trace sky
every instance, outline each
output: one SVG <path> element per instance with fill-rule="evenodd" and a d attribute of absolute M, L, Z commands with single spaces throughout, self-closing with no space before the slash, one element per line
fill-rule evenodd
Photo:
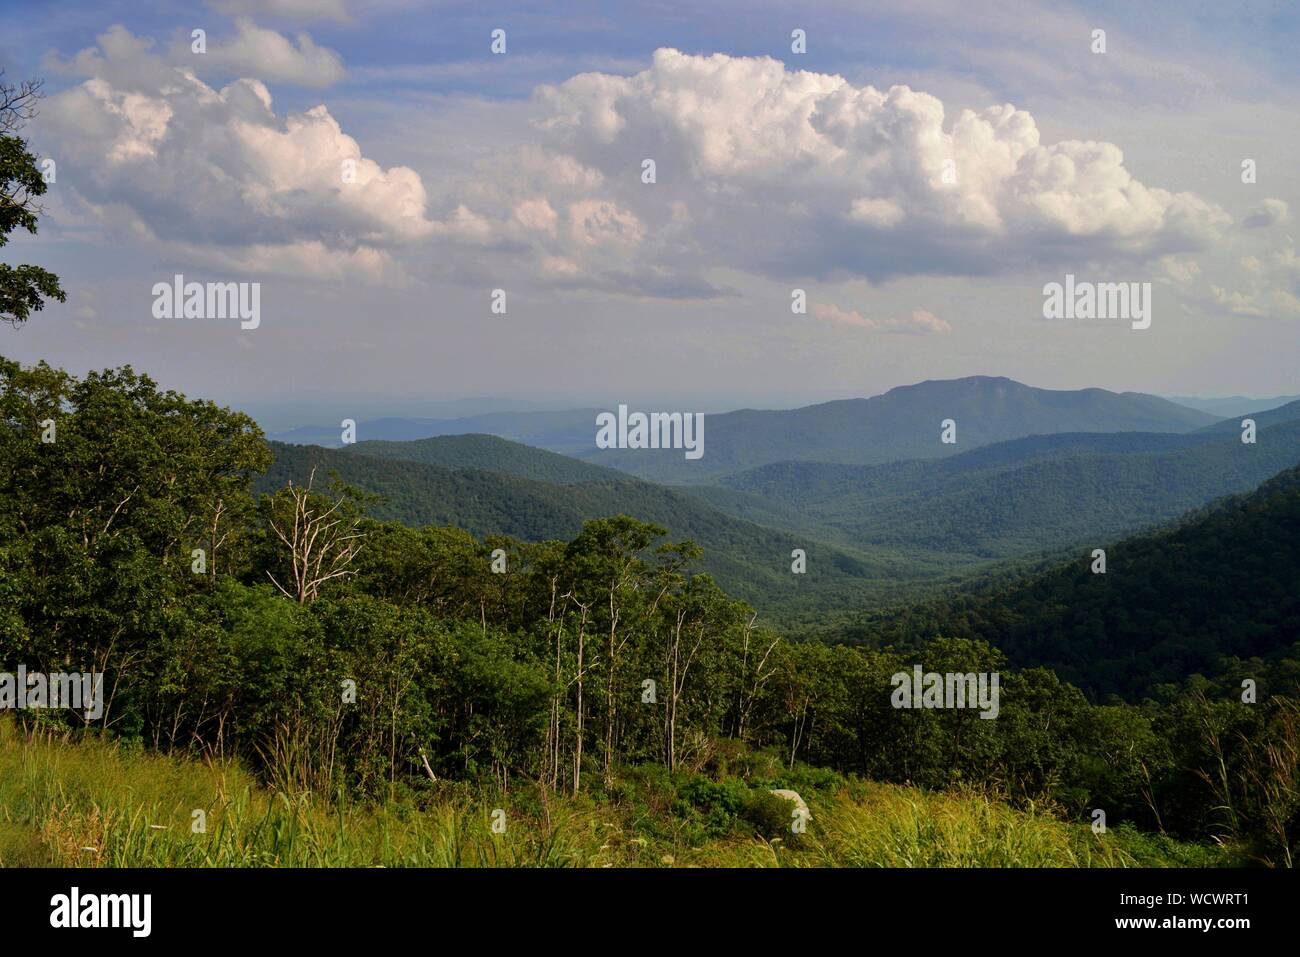
<path fill-rule="evenodd" d="M 0 258 L 52 268 L 69 294 L 18 329 L 0 328 L 0 354 L 27 362 L 42 359 L 76 372 L 128 364 L 168 387 L 254 412 L 271 430 L 352 417 L 425 414 L 441 400 L 493 396 L 547 404 L 715 411 L 870 395 L 922 380 L 1000 374 L 1037 386 L 1209 396 L 1300 393 L 1300 259 L 1296 251 L 1300 98 L 1295 4 L 946 2 L 660 2 L 644 4 L 287 0 L 1 2 L 0 60 L 7 82 L 43 77 L 47 97 L 23 136 L 53 170 L 39 236 L 14 235 Z M 1150 328 L 1119 318 L 1044 318 L 1045 285 L 1076 282 L 1150 284 Z M 186 282 L 259 284 L 259 320 L 158 317 L 156 287 L 180 273 Z"/>

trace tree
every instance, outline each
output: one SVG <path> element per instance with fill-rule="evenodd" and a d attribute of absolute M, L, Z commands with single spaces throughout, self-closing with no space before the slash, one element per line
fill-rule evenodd
<path fill-rule="evenodd" d="M 18 85 L 5 82 L 0 70 L 0 248 L 7 244 L 9 233 L 20 227 L 35 235 L 37 231 L 37 217 L 44 209 L 36 202 L 46 191 L 46 181 L 26 143 L 16 132 L 36 115 L 35 104 L 41 95 L 41 81 L 25 81 Z M 26 321 L 31 312 L 41 310 L 46 299 L 67 300 L 55 274 L 36 266 L 0 264 L 0 319 L 16 327 Z"/>
<path fill-rule="evenodd" d="M 0 575 L 6 586 L 0 614 L 0 671 L 21 662 L 32 668 L 73 668 L 107 673 L 104 726 L 119 730 L 142 723 L 149 680 L 166 636 L 176 633 L 190 606 L 188 598 L 210 579 L 194 573 L 192 552 L 208 545 L 207 535 L 216 524 L 225 568 L 247 535 L 232 532 L 232 523 L 244 521 L 251 472 L 265 468 L 268 455 L 260 430 L 248 416 L 157 388 L 152 380 L 126 367 L 76 377 L 42 363 L 29 368 L 0 357 Z"/>
<path fill-rule="evenodd" d="M 635 618 L 637 597 L 647 585 L 645 563 L 641 555 L 656 538 L 665 534 L 666 529 L 623 515 L 611 518 L 588 521 L 572 547 L 572 555 L 580 562 L 588 581 L 592 603 L 599 611 L 606 636 L 605 681 L 605 717 L 603 741 L 603 770 L 606 787 L 612 783 L 617 740 L 618 703 L 620 691 L 620 663 L 626 646 L 634 636 L 626 618 Z"/>
<path fill-rule="evenodd" d="M 361 549 L 365 536 L 357 504 L 357 495 L 344 488 L 338 498 L 332 500 L 312 491 L 315 472 L 314 467 L 305 486 L 296 486 L 291 482 L 282 491 L 267 499 L 269 527 L 286 552 L 289 569 L 284 585 L 268 570 L 268 577 L 280 592 L 301 604 L 306 604 L 318 597 L 321 587 L 327 582 L 356 574 L 349 567 Z"/>

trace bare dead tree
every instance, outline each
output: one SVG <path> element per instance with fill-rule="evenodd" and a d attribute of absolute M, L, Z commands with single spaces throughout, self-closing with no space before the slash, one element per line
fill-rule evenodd
<path fill-rule="evenodd" d="M 745 739 L 753 709 L 769 679 L 777 672 L 777 664 L 767 667 L 769 658 L 780 642 L 779 637 L 774 636 L 758 661 L 753 673 L 753 686 L 746 687 L 744 681 L 749 674 L 751 638 L 757 618 L 755 612 L 744 626 L 741 675 L 741 681 L 738 687 L 738 697 L 736 737 L 741 740 Z"/>
<path fill-rule="evenodd" d="M 24 81 L 15 85 L 4 80 L 4 71 L 0 69 L 0 136 L 14 136 L 31 120 L 37 116 L 36 104 L 42 97 L 43 80 Z M 17 212 L 32 216 L 42 214 L 44 210 L 35 200 L 33 192 L 39 192 L 24 177 L 18 176 L 0 185 L 0 210 L 7 212 Z"/>
<path fill-rule="evenodd" d="M 43 80 L 28 80 L 15 84 L 8 82 L 4 79 L 4 71 L 0 68 L 0 134 L 12 134 L 24 126 L 37 115 L 36 103 L 42 96 Z"/>
<path fill-rule="evenodd" d="M 273 513 L 269 523 L 272 531 L 287 550 L 292 577 L 286 588 L 268 570 L 268 577 L 285 596 L 304 604 L 314 600 L 326 582 L 356 573 L 348 568 L 361 549 L 365 535 L 359 530 L 361 518 L 341 513 L 346 498 L 340 497 L 326 507 L 320 495 L 312 492 L 315 473 L 314 467 L 305 486 L 295 486 L 291 480 L 285 490 L 292 504 L 292 521 L 278 521 Z"/>

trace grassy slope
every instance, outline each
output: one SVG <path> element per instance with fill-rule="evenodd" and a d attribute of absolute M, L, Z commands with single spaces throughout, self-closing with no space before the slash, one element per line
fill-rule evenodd
<path fill-rule="evenodd" d="M 522 792 L 503 798 L 448 785 L 424 800 L 381 807 L 328 807 L 310 798 L 269 793 L 237 766 L 217 766 L 136 752 L 93 740 L 76 745 L 19 738 L 10 722 L 0 722 L 0 866 L 152 867 L 157 866 L 557 866 L 602 867 L 664 866 L 933 867 L 1215 866 L 1232 863 L 1225 852 L 1117 828 L 1099 837 L 1085 824 L 1066 823 L 1043 814 L 1022 812 L 974 794 L 929 794 L 900 786 L 853 783 L 818 792 L 801 790 L 813 814 L 805 835 L 768 841 L 741 827 L 720 836 L 703 836 L 680 811 L 656 806 L 652 795 L 629 786 L 617 801 L 553 799 L 546 814 Z M 496 807 L 507 809 L 507 833 L 495 836 L 488 825 Z M 194 808 L 207 812 L 207 833 L 193 834 L 190 825 Z"/>

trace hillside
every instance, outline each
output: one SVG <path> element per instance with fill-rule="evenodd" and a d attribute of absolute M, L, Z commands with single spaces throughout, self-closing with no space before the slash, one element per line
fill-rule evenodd
<path fill-rule="evenodd" d="M 1190 515 L 1172 527 L 1105 545 L 1107 573 L 1093 574 L 1089 551 L 1068 563 L 988 596 L 954 598 L 888 621 L 864 622 L 843 637 L 882 642 L 917 642 L 938 634 L 982 638 L 1004 651 L 1014 667 L 1046 666 L 1096 699 L 1115 693 L 1136 700 L 1163 685 L 1175 685 L 1191 674 L 1218 674 L 1224 657 L 1273 659 L 1300 643 L 1300 468 L 1292 468 L 1269 480 L 1252 493 L 1224 500 Z"/>
<path fill-rule="evenodd" d="M 584 482 L 621 480 L 627 477 L 622 473 L 552 452 L 485 434 L 443 436 L 412 441 L 360 441 L 345 451 L 373 458 L 396 459 L 456 469 L 480 469 L 560 485 L 570 485 Z"/>
<path fill-rule="evenodd" d="M 373 457 L 349 451 L 271 443 L 274 461 L 266 473 L 254 480 L 254 492 L 272 491 L 290 480 L 303 483 L 314 465 L 321 469 L 317 481 L 323 484 L 326 473 L 336 473 L 344 482 L 383 497 L 373 511 L 375 517 L 411 525 L 455 525 L 477 536 L 503 534 L 529 541 L 560 540 L 575 537 L 586 519 L 624 514 L 669 528 L 671 541 L 691 540 L 705 548 L 704 568 L 729 590 L 755 605 L 765 616 L 808 615 L 831 608 L 863 607 L 870 599 L 897 594 L 902 586 L 915 582 L 939 581 L 953 570 L 953 562 L 941 556 L 920 554 L 904 558 L 890 549 L 852 549 L 736 519 L 683 492 L 613 473 L 614 479 L 558 485 L 497 471 L 446 467 L 390 457 Z M 790 554 L 793 548 L 804 548 L 811 574 L 792 575 Z M 512 454 L 519 468 L 529 461 L 550 461 L 517 449 Z M 452 445 L 436 453 L 446 461 L 454 458 Z M 459 447 L 480 452 L 486 446 L 474 441 Z"/>
<path fill-rule="evenodd" d="M 443 436 L 464 435 L 491 435 L 564 454 L 574 454 L 592 449 L 595 435 L 595 417 L 600 410 L 592 408 L 555 411 L 499 411 L 444 419 L 392 417 L 361 421 L 357 427 L 358 444 L 368 441 L 412 441 Z M 336 427 L 307 426 L 284 432 L 270 432 L 268 439 L 293 444 L 311 444 L 329 448 L 342 447 L 340 430 Z"/>
<path fill-rule="evenodd" d="M 1066 391 L 1033 388 L 1006 378 L 981 376 L 952 380 L 936 380 L 900 387 L 870 398 L 841 400 L 790 410 L 764 411 L 750 409 L 705 415 L 705 456 L 689 462 L 680 450 L 604 450 L 595 448 L 595 416 L 601 409 L 495 413 L 448 420 L 380 420 L 360 423 L 357 440 L 410 440 L 460 434 L 486 434 L 575 457 L 669 485 L 707 483 L 734 472 L 780 461 L 813 461 L 865 465 L 909 459 L 944 457 L 994 442 L 1032 435 L 1066 432 L 1187 432 L 1214 423 L 1216 417 L 1151 395 L 1091 389 Z M 329 447 L 338 445 L 338 430 L 330 428 L 270 436 L 295 442 L 310 441 Z M 957 445 L 940 443 L 941 422 L 949 417 L 957 421 Z"/>
<path fill-rule="evenodd" d="M 589 461 L 615 467 L 652 480 L 683 484 L 707 483 L 729 474 L 773 462 L 792 461 L 866 465 L 909 459 L 941 458 L 994 442 L 1031 435 L 1070 432 L 1185 432 L 1213 423 L 1214 417 L 1149 395 L 1092 389 L 1065 391 L 1038 389 L 1005 378 L 981 377 L 926 382 L 897 388 L 872 398 L 844 400 L 785 411 L 742 411 L 706 416 L 704 457 L 688 462 L 679 450 L 591 450 L 575 454 Z M 940 443 L 941 423 L 950 417 L 958 424 L 956 445 Z"/>
<path fill-rule="evenodd" d="M 1288 395 L 1260 398 L 1253 398 L 1237 395 L 1210 399 L 1180 396 L 1166 396 L 1170 401 L 1223 418 L 1237 418 L 1272 409 L 1300 400 L 1300 395 Z"/>
<path fill-rule="evenodd" d="M 730 588 L 776 619 L 815 613 L 814 595 L 829 613 L 913 594 L 912 586 L 955 579 L 999 561 L 1035 559 L 1134 532 L 1229 494 L 1245 491 L 1300 459 L 1299 420 L 1264 429 L 1256 446 L 1241 445 L 1235 432 L 1058 434 L 995 443 L 941 460 L 917 460 L 870 466 L 794 462 L 776 463 L 728 476 L 721 486 L 660 487 L 599 466 L 487 435 L 448 436 L 409 442 L 366 441 L 341 451 L 316 450 L 351 483 L 386 496 L 376 515 L 413 524 L 455 524 L 477 534 L 505 533 L 532 541 L 573 535 L 584 519 L 624 512 L 662 525 L 706 547 L 710 569 Z M 795 546 L 809 551 L 811 573 L 798 581 L 788 573 L 788 555 Z M 305 475 L 301 447 L 277 446 L 277 456 L 298 462 L 294 475 Z M 262 483 L 267 488 L 288 476 L 274 468 Z"/>
<path fill-rule="evenodd" d="M 976 558 L 1004 558 L 1057 549 L 1122 534 L 1172 518 L 1221 496 L 1250 490 L 1269 477 L 1300 462 L 1300 418 L 1260 429 L 1256 445 L 1241 444 L 1236 430 L 1177 435 L 1151 433 L 1073 434 L 1034 437 L 999 443 L 937 461 L 913 461 L 870 467 L 794 462 L 769 464 L 722 480 L 729 493 L 697 491 L 698 496 L 730 514 L 783 526 L 778 509 L 794 510 L 826 539 L 853 545 L 937 549 Z"/>
<path fill-rule="evenodd" d="M 1241 419 L 1248 417 L 1255 421 L 1257 429 L 1284 422 L 1300 420 L 1300 399 L 1281 406 L 1263 411 L 1240 415 L 1205 427 L 1199 431 L 1218 433 L 1241 433 Z"/>

